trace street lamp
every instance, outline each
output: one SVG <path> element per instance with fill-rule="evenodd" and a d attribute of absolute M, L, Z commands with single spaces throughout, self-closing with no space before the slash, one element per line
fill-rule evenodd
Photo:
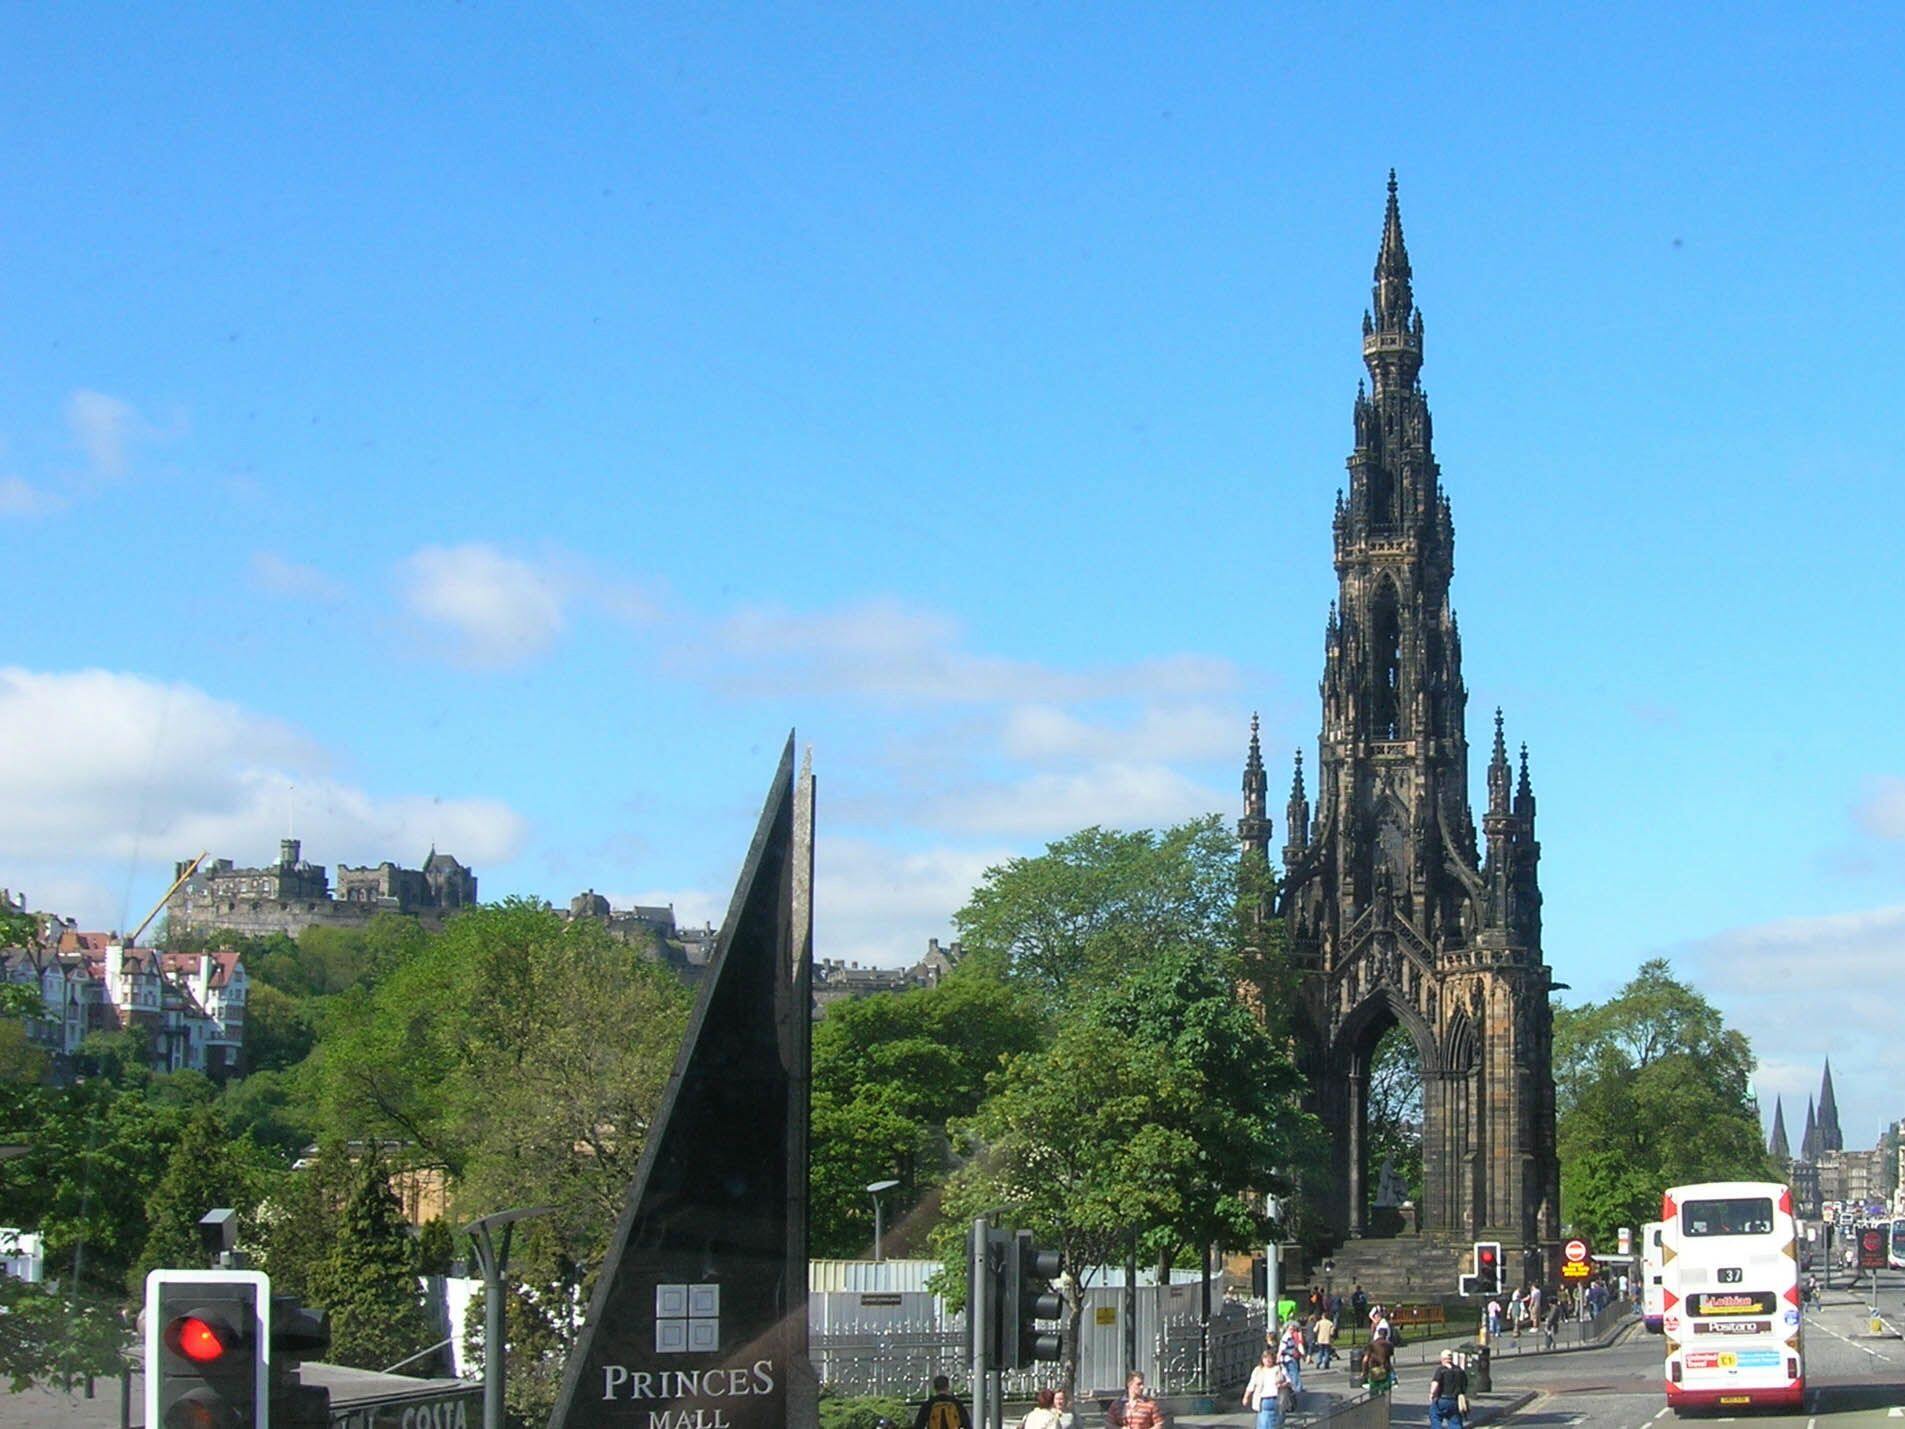
<path fill-rule="evenodd" d="M 872 1197 L 875 1214 L 875 1228 L 874 1261 L 879 1262 L 884 1261 L 883 1246 L 883 1230 L 881 1194 L 899 1186 L 900 1182 L 896 1179 L 886 1179 L 867 1184 L 866 1189 Z"/>
<path fill-rule="evenodd" d="M 504 1323 L 504 1278 L 515 1223 L 554 1213 L 555 1206 L 530 1208 L 517 1208 L 483 1217 L 462 1228 L 476 1253 L 485 1288 L 484 1386 L 483 1429 L 503 1429 L 506 1358 Z"/>

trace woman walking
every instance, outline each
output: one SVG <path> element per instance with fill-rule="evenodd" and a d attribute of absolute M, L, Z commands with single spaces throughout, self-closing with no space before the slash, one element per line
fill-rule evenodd
<path fill-rule="evenodd" d="M 1253 1370 L 1243 1396 L 1243 1404 L 1257 1414 L 1255 1429 L 1278 1429 L 1281 1421 L 1280 1393 L 1287 1387 L 1287 1378 L 1273 1351 L 1267 1348 L 1261 1355 L 1259 1366 Z"/>

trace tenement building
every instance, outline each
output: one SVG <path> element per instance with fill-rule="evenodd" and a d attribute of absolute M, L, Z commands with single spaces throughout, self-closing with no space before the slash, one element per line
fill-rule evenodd
<path fill-rule="evenodd" d="M 429 927 L 437 927 L 448 913 L 477 903 L 477 880 L 472 871 L 453 857 L 432 849 L 420 869 L 405 869 L 389 861 L 365 867 L 338 866 L 334 893 L 325 866 L 304 861 L 297 838 L 282 839 L 277 864 L 263 867 L 235 867 L 228 858 L 202 864 L 187 877 L 188 862 L 177 863 L 174 876 L 184 879 L 165 900 L 169 933 L 223 930 L 249 935 L 295 934 L 310 926 L 362 927 L 377 913 L 387 911 L 414 917 Z"/>
<path fill-rule="evenodd" d="M 1471 812 L 1462 644 L 1450 598 L 1454 540 L 1451 508 L 1434 454 L 1430 413 L 1419 377 L 1425 343 L 1392 175 L 1362 348 L 1369 384 L 1355 396 L 1347 497 L 1339 493 L 1334 520 L 1334 562 L 1340 588 L 1326 623 L 1314 808 L 1297 754 L 1277 904 L 1300 983 L 1292 1018 L 1314 1103 L 1334 1146 L 1326 1185 L 1307 1188 L 1336 1245 L 1336 1280 L 1400 1287 L 1381 1272 L 1406 1261 L 1411 1285 L 1452 1292 L 1473 1240 L 1500 1240 L 1510 1274 L 1539 1275 L 1558 1248 L 1559 1179 L 1552 1070 L 1551 974 L 1542 957 L 1536 807 L 1525 745 L 1513 763 L 1498 710 L 1493 725 L 1480 830 Z M 1374 1240 L 1396 1229 L 1371 1215 L 1376 1187 L 1366 1134 L 1371 1056 L 1385 1032 L 1402 1027 L 1422 1068 L 1423 1175 L 1402 1228 L 1415 1234 L 1408 1245 Z M 1244 776 L 1245 812 L 1239 827 L 1247 865 L 1268 866 L 1271 838 L 1265 770 L 1254 720 Z"/>

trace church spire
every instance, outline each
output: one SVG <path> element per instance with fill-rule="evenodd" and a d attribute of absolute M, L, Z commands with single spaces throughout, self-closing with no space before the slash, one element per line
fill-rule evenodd
<path fill-rule="evenodd" d="M 1525 742 L 1520 747 L 1518 784 L 1514 800 L 1514 814 L 1532 825 L 1535 815 L 1536 803 L 1532 791 L 1529 770 L 1528 748 Z"/>
<path fill-rule="evenodd" d="M 1808 1164 L 1815 1163 L 1818 1149 L 1818 1137 L 1817 1124 L 1813 1099 L 1809 1097 L 1805 1125 L 1801 1140 L 1799 1160 Z"/>
<path fill-rule="evenodd" d="M 1396 174 L 1392 167 L 1389 172 L 1383 234 L 1373 277 L 1372 310 L 1376 329 L 1382 331 L 1401 331 L 1405 329 L 1413 307 L 1411 281 L 1412 275 L 1401 225 Z"/>
<path fill-rule="evenodd" d="M 1781 1100 L 1776 1097 L 1775 1112 L 1768 1149 L 1769 1155 L 1777 1161 L 1783 1163 L 1792 1159 L 1788 1138 L 1783 1119 L 1783 1105 Z"/>
<path fill-rule="evenodd" d="M 1818 1151 L 1840 1151 L 1844 1148 L 1830 1066 L 1830 1059 L 1826 1057 L 1818 1110 Z"/>
<path fill-rule="evenodd" d="M 1310 809 L 1303 778 L 1302 752 L 1300 748 L 1295 753 L 1293 779 L 1286 813 L 1288 838 L 1284 851 L 1286 868 L 1307 849 Z"/>
<path fill-rule="evenodd" d="M 1487 772 L 1487 781 L 1489 792 L 1489 815 L 1495 816 L 1510 814 L 1510 769 L 1505 741 L 1502 710 L 1498 707 L 1495 712 L 1493 753 Z"/>
<path fill-rule="evenodd" d="M 1375 395 L 1411 389 L 1422 360 L 1422 319 L 1413 302 L 1412 275 L 1401 224 L 1395 172 L 1390 169 L 1383 232 L 1374 270 L 1371 305 L 1364 318 L 1364 353 Z"/>
<path fill-rule="evenodd" d="M 1238 835 L 1246 853 L 1254 853 L 1267 857 L 1271 831 L 1270 821 L 1267 816 L 1267 778 L 1261 752 L 1258 715 L 1253 712 L 1250 737 L 1242 786 L 1245 799 L 1244 814 L 1238 825 Z"/>

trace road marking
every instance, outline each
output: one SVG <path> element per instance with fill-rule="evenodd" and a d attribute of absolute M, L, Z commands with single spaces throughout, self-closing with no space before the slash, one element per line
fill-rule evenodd
<path fill-rule="evenodd" d="M 1905 1408 L 1895 1406 L 1888 1410 L 1888 1417 L 1901 1418 L 1905 1418 Z M 1807 1429 L 1813 1429 L 1810 1424 Z"/>
<path fill-rule="evenodd" d="M 1667 1407 L 1663 1405 L 1661 1409 L 1656 1412 L 1652 1419 L 1647 1422 L 1651 1423 L 1663 1417 L 1668 1412 Z M 1807 1429 L 1813 1429 L 1809 1425 Z"/>
<path fill-rule="evenodd" d="M 1892 1357 L 1858 1343 L 1819 1321 L 1815 1321 L 1813 1327 L 1830 1335 L 1853 1348 L 1876 1359 L 1882 1359 L 1890 1362 Z"/>

